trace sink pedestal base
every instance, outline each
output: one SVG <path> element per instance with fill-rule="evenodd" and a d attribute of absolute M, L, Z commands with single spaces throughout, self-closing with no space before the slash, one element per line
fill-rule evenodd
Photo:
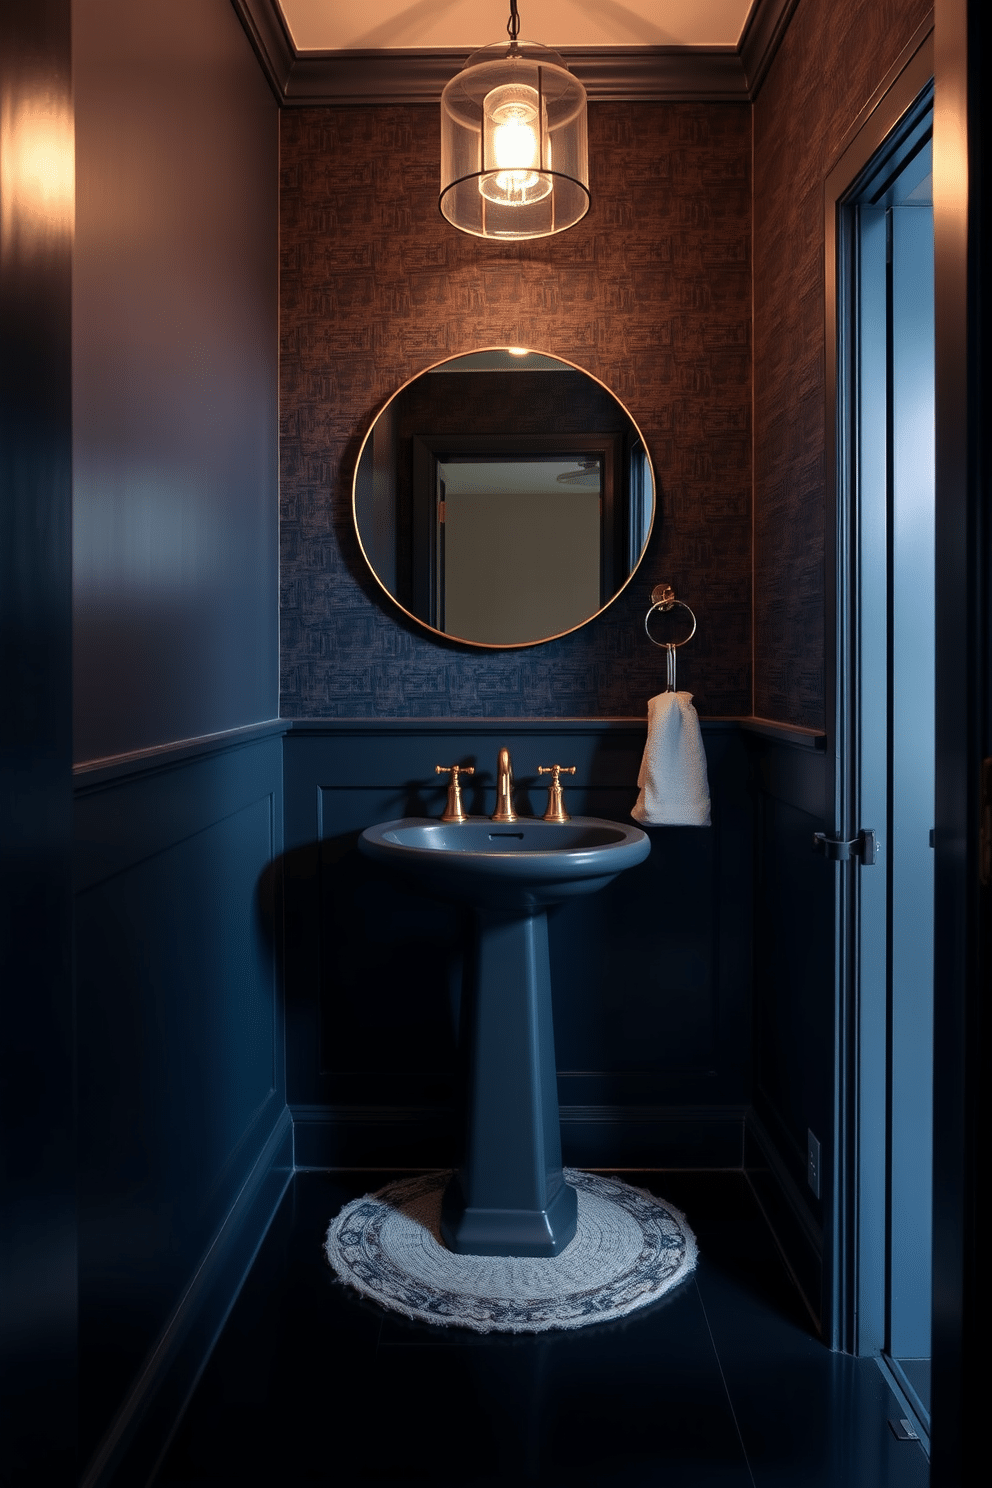
<path fill-rule="evenodd" d="M 576 1191 L 563 1182 L 546 913 L 477 909 L 474 956 L 467 970 L 462 1016 L 462 1044 L 466 1084 L 464 1162 L 444 1193 L 441 1233 L 450 1250 L 462 1254 L 517 1256 L 553 1256 L 560 1253 L 575 1235 L 577 1216 Z"/>

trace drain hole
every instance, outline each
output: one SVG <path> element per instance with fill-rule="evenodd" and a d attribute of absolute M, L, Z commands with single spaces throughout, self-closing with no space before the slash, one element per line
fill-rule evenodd
<path fill-rule="evenodd" d="M 502 832 L 489 834 L 490 840 L 509 839 L 516 839 L 523 840 L 524 834 L 521 830 L 520 832 Z"/>

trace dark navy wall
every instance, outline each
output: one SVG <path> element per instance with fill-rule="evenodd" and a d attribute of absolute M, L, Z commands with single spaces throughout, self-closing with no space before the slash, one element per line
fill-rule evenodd
<path fill-rule="evenodd" d="M 578 766 L 566 792 L 569 811 L 629 821 L 646 729 L 637 721 L 449 722 L 294 726 L 286 738 L 287 1042 L 288 1094 L 296 1124 L 297 1159 L 302 1165 L 450 1162 L 458 1138 L 453 1108 L 463 922 L 453 909 L 408 891 L 358 854 L 355 841 L 365 825 L 409 814 L 441 815 L 445 796 L 433 766 L 455 759 L 477 765 L 467 804 L 476 814 L 494 810 L 496 753 L 503 743 L 512 750 L 518 811 L 540 815 L 548 798 L 536 766 L 556 762 Z M 751 809 L 746 751 L 736 725 L 703 724 L 713 802 L 713 828 L 653 828 L 650 859 L 586 902 L 560 906 L 550 916 L 557 1063 L 566 1160 L 583 1163 L 740 1165 L 743 1113 L 750 1089 Z"/>
<path fill-rule="evenodd" d="M 280 964 L 282 769 L 277 693 L 277 109 L 229 0 L 180 0 L 163 8 L 108 0 L 81 0 L 72 8 L 78 188 L 73 292 L 75 779 L 75 938 L 79 1241 L 80 1453 L 84 1485 L 145 1483 L 292 1168 L 292 1133 L 285 1101 Z"/>
<path fill-rule="evenodd" d="M 277 716 L 277 413 L 274 395 L 277 349 L 277 109 L 236 16 L 226 0 L 179 0 L 164 7 L 121 0 L 80 0 L 74 5 L 73 68 L 77 165 L 73 306 L 75 759 L 83 761 L 206 734 Z"/>
<path fill-rule="evenodd" d="M 835 865 L 812 851 L 813 832 L 826 830 L 827 773 L 831 766 L 821 738 L 746 732 L 755 810 L 753 1080 L 745 1162 L 815 1314 L 821 1317 L 824 1301 L 825 1218 L 830 1214 L 829 1195 L 837 1160 L 833 1149 L 835 1057 Z M 816 1198 L 807 1181 L 807 1133 L 810 1129 L 821 1143 L 821 1195 Z"/>
<path fill-rule="evenodd" d="M 278 726 L 247 733 L 228 746 L 165 754 L 161 760 L 76 775 L 76 947 L 81 1445 L 85 1459 L 99 1445 L 112 1461 L 191 1330 L 201 1327 L 202 1298 L 183 1294 L 204 1271 L 230 1297 L 230 1212 L 272 1201 L 292 1162 L 285 1108 L 279 956 L 282 901 L 276 864 L 282 845 L 282 741 Z"/>
<path fill-rule="evenodd" d="M 72 114 L 69 0 L 5 0 L 0 9 L 0 581 L 0 1285 L 0 1474 L 13 1487 L 65 1480 L 72 1468 L 75 1443 L 76 1315 L 71 938 L 71 380 Z"/>

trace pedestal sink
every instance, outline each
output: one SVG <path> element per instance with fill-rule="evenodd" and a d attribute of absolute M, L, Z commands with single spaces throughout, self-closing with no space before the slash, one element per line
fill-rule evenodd
<path fill-rule="evenodd" d="M 473 949 L 466 971 L 461 1027 L 467 1075 L 464 1157 L 443 1198 L 442 1233 L 446 1244 L 456 1253 L 513 1256 L 556 1256 L 576 1234 L 576 1195 L 562 1175 L 546 911 L 549 906 L 602 888 L 622 871 L 644 861 L 651 848 L 640 828 L 581 816 L 562 824 L 524 818 L 505 826 L 480 817 L 449 824 L 429 819 L 409 818 L 369 827 L 358 840 L 361 852 L 399 872 L 427 893 L 469 906 L 474 914 Z"/>

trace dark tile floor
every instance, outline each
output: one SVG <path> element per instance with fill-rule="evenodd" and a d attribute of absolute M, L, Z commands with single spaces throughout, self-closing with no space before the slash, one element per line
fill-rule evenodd
<path fill-rule="evenodd" d="M 741 1173 L 624 1173 L 626 1179 L 666 1197 L 686 1213 L 700 1243 L 698 1270 L 676 1292 L 620 1323 L 537 1337 L 487 1336 L 411 1323 L 357 1297 L 334 1279 L 321 1250 L 328 1221 L 346 1200 L 384 1184 L 392 1173 L 299 1173 L 288 1191 L 158 1474 L 154 1488 L 195 1488 L 264 1483 L 276 1488 L 337 1483 L 491 1485 L 699 1488 L 926 1488 L 929 1467 L 919 1444 L 897 1440 L 886 1423 L 902 1413 L 873 1362 L 831 1354 L 817 1339 Z"/>

